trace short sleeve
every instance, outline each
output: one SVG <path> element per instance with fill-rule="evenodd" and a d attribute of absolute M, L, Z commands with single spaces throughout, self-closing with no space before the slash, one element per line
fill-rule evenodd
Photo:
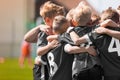
<path fill-rule="evenodd" d="M 64 33 L 64 34 L 58 36 L 58 41 L 61 43 L 67 43 L 73 45 L 74 45 L 73 41 L 71 39 L 69 34 L 68 33 Z"/>
<path fill-rule="evenodd" d="M 44 32 L 40 32 L 40 34 L 38 36 L 37 47 L 41 47 L 47 45 L 48 42 L 46 38 L 47 38 L 47 34 Z"/>

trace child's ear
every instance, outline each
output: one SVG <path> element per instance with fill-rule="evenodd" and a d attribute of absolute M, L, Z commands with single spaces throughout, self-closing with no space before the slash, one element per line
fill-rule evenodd
<path fill-rule="evenodd" d="M 49 23 L 50 21 L 51 20 L 47 17 L 44 19 L 46 23 Z"/>
<path fill-rule="evenodd" d="M 72 19 L 71 22 L 73 25 L 73 26 L 77 26 L 77 22 Z"/>
<path fill-rule="evenodd" d="M 51 27 L 52 25 L 52 19 L 47 17 L 44 19 L 46 24 L 47 25 Z"/>

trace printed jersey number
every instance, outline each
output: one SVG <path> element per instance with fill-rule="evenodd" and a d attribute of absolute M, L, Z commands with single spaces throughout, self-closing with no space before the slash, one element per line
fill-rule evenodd
<path fill-rule="evenodd" d="M 54 62 L 54 57 L 53 53 L 49 52 L 51 53 L 48 53 L 48 58 L 47 56 L 50 67 L 50 75 L 54 75 L 58 68 L 57 64 Z"/>
<path fill-rule="evenodd" d="M 118 56 L 120 56 L 120 41 L 118 39 L 112 38 L 112 39 L 109 46 L 108 51 L 109 52 L 117 52 Z"/>

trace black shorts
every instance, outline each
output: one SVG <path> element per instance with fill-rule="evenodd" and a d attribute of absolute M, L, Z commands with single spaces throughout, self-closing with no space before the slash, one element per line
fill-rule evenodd
<path fill-rule="evenodd" d="M 80 73 L 73 76 L 73 80 L 102 80 L 103 71 L 101 66 L 95 65 L 93 68 L 86 70 L 80 72 Z"/>

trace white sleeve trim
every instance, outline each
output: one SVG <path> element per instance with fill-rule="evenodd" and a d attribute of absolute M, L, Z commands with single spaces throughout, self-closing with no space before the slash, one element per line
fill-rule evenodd
<path fill-rule="evenodd" d="M 68 52 L 68 46 L 70 46 L 70 44 L 66 44 L 64 47 L 64 51 L 67 52 Z"/>
<path fill-rule="evenodd" d="M 70 30 L 74 28 L 75 27 L 70 26 L 70 28 L 69 26 L 66 32 L 67 33 L 69 33 Z"/>

